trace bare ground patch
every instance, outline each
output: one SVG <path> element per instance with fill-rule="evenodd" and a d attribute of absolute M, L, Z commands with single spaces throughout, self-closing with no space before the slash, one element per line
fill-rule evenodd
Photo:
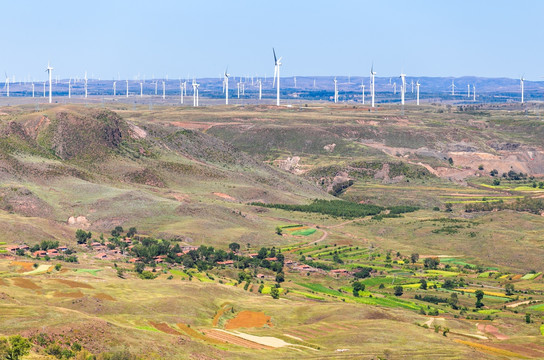
<path fill-rule="evenodd" d="M 91 285 L 75 281 L 62 279 L 54 279 L 54 280 L 70 287 L 71 288 L 82 288 L 93 289 L 93 287 Z"/>
<path fill-rule="evenodd" d="M 13 278 L 12 280 L 15 286 L 16 286 L 27 289 L 36 290 L 40 289 L 42 288 L 30 280 L 29 279 L 21 278 Z"/>
<path fill-rule="evenodd" d="M 262 327 L 266 325 L 273 326 L 271 322 L 271 317 L 264 314 L 264 312 L 257 312 L 249 311 L 245 310 L 240 312 L 234 318 L 229 320 L 226 324 L 225 329 L 235 329 L 243 327 L 245 328 L 258 327 Z"/>

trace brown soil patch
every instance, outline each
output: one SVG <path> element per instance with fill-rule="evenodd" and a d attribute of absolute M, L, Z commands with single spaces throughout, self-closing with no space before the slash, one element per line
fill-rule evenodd
<path fill-rule="evenodd" d="M 223 314 L 227 311 L 231 310 L 233 308 L 231 307 L 225 307 L 219 310 L 218 310 L 214 317 L 212 321 L 212 325 L 215 327 L 216 327 L 219 321 L 219 320 Z"/>
<path fill-rule="evenodd" d="M 9 285 L 4 279 L 0 278 L 0 286 L 9 286 Z"/>
<path fill-rule="evenodd" d="M 33 263 L 18 261 L 13 261 L 9 264 L 12 266 L 18 266 L 21 268 L 16 272 L 22 273 L 31 271 L 34 269 L 33 264 Z"/>
<path fill-rule="evenodd" d="M 103 293 L 98 293 L 93 296 L 94 297 L 101 300 L 115 301 L 117 300 L 113 297 L 107 294 Z"/>
<path fill-rule="evenodd" d="M 218 344 L 224 344 L 224 341 L 220 341 L 216 339 L 209 337 L 208 337 L 184 324 L 180 323 L 179 323 L 175 325 L 177 325 L 179 329 L 180 329 L 192 338 L 199 339 L 208 342 Z"/>
<path fill-rule="evenodd" d="M 52 295 L 55 297 L 62 298 L 62 297 L 69 298 L 80 298 L 84 297 L 84 295 L 80 290 L 76 292 L 56 292 Z"/>
<path fill-rule="evenodd" d="M 266 325 L 273 326 L 271 322 L 271 317 L 264 314 L 264 312 L 255 312 L 245 310 L 247 311 L 242 311 L 234 318 L 229 320 L 226 324 L 225 329 L 235 329 L 243 327 L 245 328 L 258 327 L 262 327 Z"/>
<path fill-rule="evenodd" d="M 518 274 L 514 276 L 513 275 L 512 280 L 517 280 L 522 279 L 520 278 L 524 275 L 520 274 Z"/>
<path fill-rule="evenodd" d="M 149 323 L 158 330 L 165 333 L 173 335 L 182 335 L 180 332 L 170 327 L 168 324 L 164 323 L 159 323 L 151 321 Z"/>
<path fill-rule="evenodd" d="M 13 278 L 12 280 L 16 286 L 27 289 L 37 290 L 42 288 L 30 280 L 23 278 Z"/>
<path fill-rule="evenodd" d="M 54 279 L 54 280 L 70 287 L 71 288 L 83 288 L 92 289 L 94 288 L 90 285 L 83 283 L 75 281 L 62 279 Z"/>
<path fill-rule="evenodd" d="M 492 335 L 496 338 L 500 340 L 505 340 L 509 339 L 509 337 L 499 332 L 498 328 L 492 325 L 480 324 L 478 324 L 478 330 L 484 332 L 488 333 Z"/>
<path fill-rule="evenodd" d="M 252 349 L 274 349 L 268 346 L 256 343 L 221 331 L 212 329 L 205 332 L 208 337 L 224 342 Z"/>
<path fill-rule="evenodd" d="M 235 201 L 237 200 L 233 197 L 229 195 L 224 193 L 214 192 L 213 191 L 213 195 L 215 195 L 221 198 L 231 201 Z"/>

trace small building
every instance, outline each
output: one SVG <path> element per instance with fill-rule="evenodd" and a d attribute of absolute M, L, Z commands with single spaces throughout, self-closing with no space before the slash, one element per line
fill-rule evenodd
<path fill-rule="evenodd" d="M 265 277 L 265 275 L 260 273 L 255 276 L 260 279 L 264 279 Z"/>
<path fill-rule="evenodd" d="M 59 254 L 58 250 L 56 249 L 48 249 L 47 251 L 47 255 L 52 256 L 58 256 Z"/>
<path fill-rule="evenodd" d="M 133 263 L 140 262 L 140 259 L 138 258 L 132 258 L 128 260 L 130 261 L 128 262 Z"/>
<path fill-rule="evenodd" d="M 234 263 L 234 261 L 232 260 L 225 260 L 227 261 L 222 261 L 216 263 L 219 265 L 233 265 Z"/>
<path fill-rule="evenodd" d="M 59 246 L 57 249 L 59 250 L 57 251 L 64 252 L 68 250 L 68 247 L 64 246 Z"/>
<path fill-rule="evenodd" d="M 27 245 L 26 244 L 19 246 L 19 249 L 25 251 L 31 250 L 29 249 L 31 248 Z"/>
<path fill-rule="evenodd" d="M 333 269 L 335 270 L 331 270 L 330 273 L 332 275 L 341 276 L 345 276 L 350 275 L 350 272 L 348 270 L 344 269 Z"/>
<path fill-rule="evenodd" d="M 33 254 L 34 257 L 43 257 L 47 255 L 47 252 L 42 250 L 38 250 L 40 251 L 35 251 Z"/>
<path fill-rule="evenodd" d="M 91 247 L 95 248 L 98 247 L 102 246 L 102 244 L 98 242 L 92 242 L 91 245 Z"/>
<path fill-rule="evenodd" d="M 265 260 L 271 261 L 275 261 L 279 260 L 275 257 L 268 257 L 270 258 L 265 258 Z"/>
<path fill-rule="evenodd" d="M 8 246 L 10 247 L 6 247 L 6 250 L 9 252 L 14 253 L 21 248 L 18 246 Z"/>
<path fill-rule="evenodd" d="M 247 255 L 252 258 L 254 258 L 258 256 L 258 253 L 255 253 Z"/>

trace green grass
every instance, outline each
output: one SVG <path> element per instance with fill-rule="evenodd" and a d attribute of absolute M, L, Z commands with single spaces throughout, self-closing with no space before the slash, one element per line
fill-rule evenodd
<path fill-rule="evenodd" d="M 320 284 L 310 283 L 297 283 L 297 285 L 299 285 L 314 291 L 330 295 L 337 296 L 344 296 L 347 294 L 344 294 L 336 290 L 331 289 L 324 286 Z"/>
<path fill-rule="evenodd" d="M 291 235 L 300 236 L 308 236 L 313 234 L 318 230 L 314 228 L 307 228 L 309 229 L 304 229 L 298 230 L 291 232 Z"/>
<path fill-rule="evenodd" d="M 103 270 L 101 269 L 75 269 L 74 271 L 77 273 L 88 273 L 93 275 L 96 276 L 99 274 L 97 273 Z"/>
<path fill-rule="evenodd" d="M 154 327 L 150 326 L 135 326 L 136 329 L 150 331 L 156 332 L 160 332 L 160 330 L 159 330 Z"/>
<path fill-rule="evenodd" d="M 537 311 L 544 311 L 544 302 L 543 304 L 539 304 L 528 307 L 528 309 L 534 310 Z"/>

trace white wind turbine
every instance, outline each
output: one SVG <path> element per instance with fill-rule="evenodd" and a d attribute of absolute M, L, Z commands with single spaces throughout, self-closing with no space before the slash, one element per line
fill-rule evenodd
<path fill-rule="evenodd" d="M 364 82 L 363 80 L 361 85 L 362 91 L 362 103 L 364 106 L 365 102 L 365 87 Z"/>
<path fill-rule="evenodd" d="M 237 97 L 239 100 L 240 96 L 240 88 L 241 82 L 238 82 L 237 85 Z"/>
<path fill-rule="evenodd" d="M 456 87 L 454 83 L 454 79 L 452 79 L 452 84 L 450 86 L 452 90 L 452 91 L 451 95 L 454 96 L 455 94 L 455 87 Z"/>
<path fill-rule="evenodd" d="M 469 99 L 470 95 L 470 84 L 467 84 L 467 96 Z"/>
<path fill-rule="evenodd" d="M 275 64 L 274 76 L 273 87 L 275 86 L 276 79 L 277 77 L 277 98 L 276 105 L 280 107 L 280 66 L 282 65 L 281 61 L 282 57 L 281 56 L 278 60 L 274 49 L 273 47 L 273 51 Z"/>
<path fill-rule="evenodd" d="M 143 95 L 143 82 L 140 82 L 140 96 L 142 99 Z"/>
<path fill-rule="evenodd" d="M 52 103 L 52 72 L 53 68 L 51 67 L 49 63 L 45 71 L 48 72 L 49 84 L 49 103 Z"/>
<path fill-rule="evenodd" d="M 475 103 L 476 99 L 476 95 L 475 86 L 473 83 L 473 100 Z"/>
<path fill-rule="evenodd" d="M 193 84 L 192 82 L 193 90 L 193 105 L 194 107 L 198 107 L 198 89 L 199 85 L 200 84 L 196 83 L 195 79 L 193 79 Z"/>
<path fill-rule="evenodd" d="M 263 99 L 262 98 L 262 83 L 261 79 L 258 79 L 259 87 L 259 100 Z"/>
<path fill-rule="evenodd" d="M 337 84 L 337 80 L 335 77 L 334 82 L 334 103 L 337 103 L 338 101 L 338 93 Z"/>
<path fill-rule="evenodd" d="M 85 98 L 87 98 L 88 94 L 88 89 L 87 84 L 88 86 L 87 72 L 85 72 L 84 82 L 85 94 Z"/>
<path fill-rule="evenodd" d="M 10 80 L 8 76 L 7 75 L 6 73 L 6 78 L 5 85 L 7 97 L 11 96 L 9 94 L 9 90 Z"/>
<path fill-rule="evenodd" d="M 163 91 L 162 98 L 165 99 L 165 81 L 162 81 L 162 89 Z"/>
<path fill-rule="evenodd" d="M 71 97 L 71 87 L 72 87 L 71 83 L 72 79 L 70 77 L 68 85 L 68 96 L 70 100 Z"/>
<path fill-rule="evenodd" d="M 375 78 L 376 72 L 374 72 L 373 67 L 373 63 L 372 65 L 370 74 L 371 86 L 371 97 L 372 99 L 371 103 L 371 107 L 374 108 L 375 106 Z"/>
<path fill-rule="evenodd" d="M 32 96 L 34 99 L 35 95 L 35 85 L 32 81 Z"/>
<path fill-rule="evenodd" d="M 224 73 L 224 80 L 223 80 L 225 96 L 225 104 L 228 105 L 229 96 L 228 91 L 229 93 L 229 78 L 230 74 L 228 74 L 228 67 L 227 67 Z"/>
<path fill-rule="evenodd" d="M 521 76 L 520 79 L 521 95 L 521 102 L 523 105 L 524 101 L 524 80 L 525 80 L 523 76 Z"/>
<path fill-rule="evenodd" d="M 126 81 L 126 96 L 128 99 L 129 95 L 129 83 L 127 79 Z"/>
<path fill-rule="evenodd" d="M 405 105 L 405 100 L 406 82 L 406 78 L 405 80 L 406 75 L 403 73 L 401 73 L 400 76 L 402 82 L 401 87 L 401 105 Z"/>
<path fill-rule="evenodd" d="M 183 105 L 184 103 L 184 97 L 183 84 L 180 78 L 180 104 Z"/>
<path fill-rule="evenodd" d="M 44 80 L 43 85 L 43 96 L 45 99 L 46 95 L 46 83 Z"/>
<path fill-rule="evenodd" d="M 420 85 L 419 80 L 417 80 L 416 85 L 416 103 L 419 107 L 419 103 Z"/>

